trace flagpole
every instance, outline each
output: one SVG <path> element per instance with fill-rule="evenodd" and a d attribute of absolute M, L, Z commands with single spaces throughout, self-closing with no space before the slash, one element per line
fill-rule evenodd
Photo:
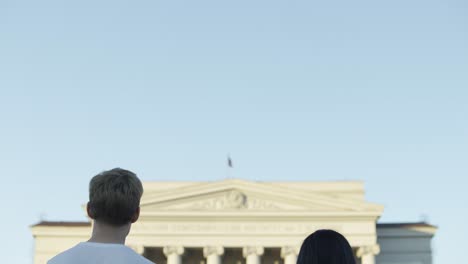
<path fill-rule="evenodd" d="M 227 168 L 226 173 L 227 179 L 231 179 L 232 175 L 231 176 L 232 172 L 233 165 L 232 160 L 230 155 L 228 152 L 227 159 L 227 165 L 226 170 Z"/>

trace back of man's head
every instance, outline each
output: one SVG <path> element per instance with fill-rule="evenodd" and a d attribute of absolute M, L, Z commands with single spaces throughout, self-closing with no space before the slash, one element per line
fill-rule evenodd
<path fill-rule="evenodd" d="M 115 226 L 119 226 L 134 222 L 138 216 L 140 200 L 143 193 L 142 184 L 134 172 L 118 168 L 105 171 L 93 177 L 90 182 L 89 187 L 89 195 L 88 212 L 90 217 L 104 223 Z"/>

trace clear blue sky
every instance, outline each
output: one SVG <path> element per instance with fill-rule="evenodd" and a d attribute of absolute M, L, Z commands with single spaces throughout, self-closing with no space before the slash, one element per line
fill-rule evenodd
<path fill-rule="evenodd" d="M 2 0 L 0 5 L 0 144 L 2 218 L 2 262 L 28 264 L 32 261 L 33 240 L 28 226 L 42 219 L 53 220 L 85 220 L 81 205 L 86 202 L 88 179 L 101 170 L 119 166 L 136 171 L 143 180 L 217 180 L 225 177 L 227 151 L 232 155 L 236 177 L 253 180 L 305 180 L 316 181 L 339 180 L 361 180 L 365 182 L 368 200 L 386 205 L 381 222 L 420 221 L 425 214 L 430 222 L 440 227 L 434 242 L 435 264 L 456 263 L 465 258 L 464 249 L 467 234 L 468 132 L 468 2 L 463 0 L 327 1 L 205 1 L 62 1 Z"/>

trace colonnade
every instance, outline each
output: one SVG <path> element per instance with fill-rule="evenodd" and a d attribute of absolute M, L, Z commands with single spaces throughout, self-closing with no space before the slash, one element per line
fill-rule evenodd
<path fill-rule="evenodd" d="M 358 248 L 356 252 L 356 256 L 361 259 L 361 264 L 375 264 L 375 255 L 379 254 L 380 248 L 378 244 L 363 246 Z M 261 258 L 265 251 L 264 247 L 260 246 L 246 246 L 242 248 L 242 254 L 246 261 L 246 264 L 261 264 Z M 203 255 L 206 259 L 206 264 L 222 264 L 222 257 L 224 253 L 224 246 L 207 246 L 203 248 Z M 182 264 L 182 257 L 185 251 L 184 246 L 163 246 L 163 252 L 167 259 L 167 264 Z M 284 262 L 284 264 L 296 264 L 299 248 L 294 246 L 285 246 L 281 248 L 280 255 Z"/>

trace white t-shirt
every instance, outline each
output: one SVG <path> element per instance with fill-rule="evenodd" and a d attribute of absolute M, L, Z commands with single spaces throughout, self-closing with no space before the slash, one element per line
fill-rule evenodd
<path fill-rule="evenodd" d="M 130 263 L 135 264 L 155 264 L 134 251 L 130 248 L 121 244 L 98 243 L 92 242 L 83 242 L 59 254 L 47 262 L 49 264 L 126 264 Z"/>

